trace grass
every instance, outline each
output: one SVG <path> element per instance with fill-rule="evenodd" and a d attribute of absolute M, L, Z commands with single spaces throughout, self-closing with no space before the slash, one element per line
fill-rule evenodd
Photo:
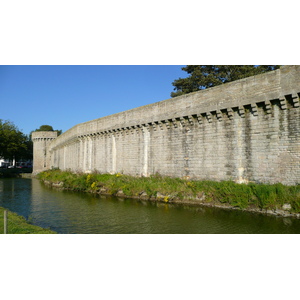
<path fill-rule="evenodd" d="M 7 234 L 55 234 L 56 232 L 33 225 L 28 223 L 24 217 L 20 216 L 15 213 L 11 212 L 8 210 L 0 207 L 0 233 L 3 234 L 4 232 L 4 210 L 8 211 L 7 218 Z"/>
<path fill-rule="evenodd" d="M 142 194 L 149 198 L 154 198 L 161 201 L 170 202 L 174 199 L 194 200 L 202 197 L 202 202 L 207 202 L 215 204 L 225 204 L 243 209 L 252 208 L 269 209 L 273 210 L 277 209 L 281 209 L 282 205 L 288 203 L 292 208 L 292 212 L 300 213 L 300 185 L 294 186 L 285 186 L 279 183 L 271 185 L 250 183 L 248 184 L 238 184 L 231 181 L 224 181 L 220 182 L 210 181 L 195 181 L 161 176 L 157 174 L 149 177 L 136 177 L 120 174 L 100 174 L 96 173 L 90 174 L 76 174 L 71 172 L 56 170 L 44 171 L 38 175 L 39 179 L 45 182 L 56 183 L 60 183 L 63 188 L 76 191 L 80 191 L 94 193 L 102 193 L 114 195 L 121 191 L 126 197 L 135 197 Z"/>

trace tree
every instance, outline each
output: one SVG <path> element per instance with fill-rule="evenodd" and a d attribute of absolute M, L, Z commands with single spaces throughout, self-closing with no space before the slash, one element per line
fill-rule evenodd
<path fill-rule="evenodd" d="M 27 134 L 25 143 L 26 145 L 26 149 L 22 154 L 22 158 L 25 159 L 32 160 L 33 158 L 33 143 L 29 134 L 28 136 Z"/>
<path fill-rule="evenodd" d="M 41 125 L 40 128 L 35 130 L 36 131 L 56 131 L 59 137 L 60 134 L 62 134 L 62 130 L 54 130 L 52 126 L 50 125 Z"/>
<path fill-rule="evenodd" d="M 36 131 L 54 131 L 53 127 L 49 125 L 41 125 L 40 128 L 35 130 Z"/>
<path fill-rule="evenodd" d="M 171 97 L 174 97 L 204 89 L 215 86 L 247 77 L 256 75 L 277 69 L 281 66 L 277 65 L 269 65 L 271 66 L 261 65 L 257 66 L 253 65 L 206 65 L 208 66 L 200 65 L 188 65 L 182 68 L 182 70 L 187 72 L 190 76 L 186 78 L 180 78 L 176 80 L 172 83 L 175 92 L 171 92 Z"/>
<path fill-rule="evenodd" d="M 28 155 L 30 155 L 30 149 L 28 148 L 29 144 L 29 138 L 20 131 L 12 122 L 8 121 L 4 121 L 0 119 L 0 157 L 7 159 L 16 160 L 22 158 L 28 158 Z"/>

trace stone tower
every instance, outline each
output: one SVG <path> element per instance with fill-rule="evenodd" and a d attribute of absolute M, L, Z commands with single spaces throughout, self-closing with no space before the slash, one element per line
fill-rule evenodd
<path fill-rule="evenodd" d="M 57 132 L 55 131 L 37 131 L 32 133 L 33 149 L 33 158 L 34 156 L 33 164 L 33 174 L 36 174 L 45 170 L 50 169 L 50 155 L 48 152 L 48 144 L 53 140 L 57 138 Z"/>

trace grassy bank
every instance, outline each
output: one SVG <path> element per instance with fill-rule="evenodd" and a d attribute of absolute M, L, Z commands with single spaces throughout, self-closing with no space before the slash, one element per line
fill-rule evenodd
<path fill-rule="evenodd" d="M 229 181 L 216 182 L 210 181 L 194 181 L 175 178 L 165 177 L 158 175 L 147 177 L 135 177 L 119 174 L 76 174 L 69 172 L 57 170 L 52 170 L 39 173 L 38 178 L 46 183 L 69 190 L 120 196 L 123 197 L 131 197 L 149 200 L 169 202 L 180 202 L 194 204 L 198 203 L 216 205 L 225 205 L 242 209 L 252 209 L 280 211 L 286 210 L 293 213 L 300 213 L 300 185 L 294 186 L 285 186 L 281 184 L 270 185 L 249 183 L 250 184 L 239 184 Z"/>
<path fill-rule="evenodd" d="M 55 232 L 48 229 L 45 229 L 28 223 L 24 217 L 20 216 L 15 213 L 8 211 L 7 220 L 7 233 L 10 234 L 54 234 Z M 4 234 L 4 208 L 0 207 L 0 234 Z"/>

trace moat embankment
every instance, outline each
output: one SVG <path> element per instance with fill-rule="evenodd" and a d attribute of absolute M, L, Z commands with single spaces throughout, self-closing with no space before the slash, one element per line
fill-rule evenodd
<path fill-rule="evenodd" d="M 158 175 L 147 177 L 135 177 L 119 174 L 78 174 L 56 170 L 41 172 L 37 177 L 48 185 L 56 188 L 74 191 L 78 191 L 96 194 L 115 196 L 122 198 L 130 198 L 155 202 L 181 204 L 195 206 L 205 206 L 236 210 L 242 210 L 256 213 L 287 217 L 293 217 L 300 218 L 300 186 L 287 186 L 280 184 L 275 184 L 271 185 L 250 183 L 246 184 L 239 184 L 229 181 L 216 182 L 210 181 L 194 181 L 177 178 L 166 177 Z"/>
<path fill-rule="evenodd" d="M 153 201 L 111 196 L 106 196 L 96 193 L 64 190 L 48 187 L 37 179 L 8 178 L 0 180 L 0 206 L 5 208 L 22 216 L 32 224 L 53 230 L 58 233 L 107 234 L 229 234 L 300 234 L 300 219 L 248 212 L 240 209 L 224 209 L 202 205 L 178 204 L 163 201 Z"/>

